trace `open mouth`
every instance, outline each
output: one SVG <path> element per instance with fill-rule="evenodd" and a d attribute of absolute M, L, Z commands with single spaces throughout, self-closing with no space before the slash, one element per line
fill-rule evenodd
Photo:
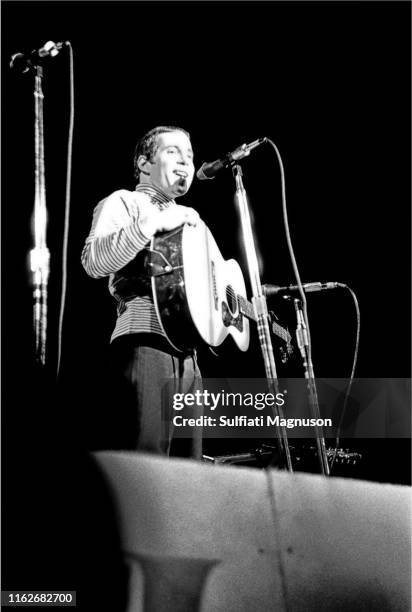
<path fill-rule="evenodd" d="M 175 170 L 174 173 L 181 178 L 186 179 L 188 175 L 189 174 L 185 171 L 181 170 Z"/>

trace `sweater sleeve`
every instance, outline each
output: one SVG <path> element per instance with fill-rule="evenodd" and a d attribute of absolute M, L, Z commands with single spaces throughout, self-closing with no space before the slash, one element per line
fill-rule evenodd
<path fill-rule="evenodd" d="M 145 196 L 125 190 L 118 190 L 100 202 L 95 208 L 91 230 L 85 242 L 81 257 L 82 264 L 87 273 L 94 278 L 104 277 L 121 269 L 135 257 L 149 242 L 154 232 L 146 229 L 151 226 L 147 221 L 151 214 L 155 216 L 159 211 L 146 201 Z M 144 218 L 145 234 L 141 228 L 141 222 Z"/>

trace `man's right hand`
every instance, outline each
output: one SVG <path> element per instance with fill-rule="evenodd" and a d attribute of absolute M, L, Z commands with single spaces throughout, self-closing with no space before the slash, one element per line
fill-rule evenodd
<path fill-rule="evenodd" d="M 193 208 L 177 204 L 161 211 L 152 211 L 149 217 L 140 219 L 140 226 L 141 230 L 146 236 L 150 237 L 157 232 L 165 231 L 169 231 L 186 223 L 190 225 L 195 226 L 200 222 L 200 216 Z"/>
<path fill-rule="evenodd" d="M 172 206 L 162 211 L 160 211 L 157 231 L 169 231 L 186 223 L 193 226 L 196 226 L 200 219 L 199 214 L 192 208 L 176 204 L 176 206 Z"/>

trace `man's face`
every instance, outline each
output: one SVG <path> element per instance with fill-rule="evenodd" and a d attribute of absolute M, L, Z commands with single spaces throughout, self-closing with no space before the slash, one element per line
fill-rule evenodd
<path fill-rule="evenodd" d="M 154 156 L 152 161 L 147 163 L 145 168 L 148 172 L 148 176 L 145 180 L 159 188 L 167 195 L 174 198 L 184 195 L 190 188 L 194 175 L 193 152 L 189 138 L 181 131 L 162 133 L 158 137 L 158 148 Z"/>

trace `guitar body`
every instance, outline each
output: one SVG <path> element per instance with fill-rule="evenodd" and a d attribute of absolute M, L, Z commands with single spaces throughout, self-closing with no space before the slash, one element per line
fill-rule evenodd
<path fill-rule="evenodd" d="M 159 320 L 170 343 L 177 351 L 184 351 L 194 347 L 202 341 L 211 346 L 219 346 L 228 335 L 232 336 L 240 350 L 245 351 L 249 348 L 249 321 L 240 311 L 239 296 L 246 300 L 246 290 L 242 272 L 237 262 L 232 259 L 225 261 L 210 231 L 204 223 L 200 222 L 196 227 L 185 225 L 170 232 L 156 235 L 152 240 L 151 249 L 155 256 L 157 270 L 153 269 L 152 286 L 155 306 Z"/>

